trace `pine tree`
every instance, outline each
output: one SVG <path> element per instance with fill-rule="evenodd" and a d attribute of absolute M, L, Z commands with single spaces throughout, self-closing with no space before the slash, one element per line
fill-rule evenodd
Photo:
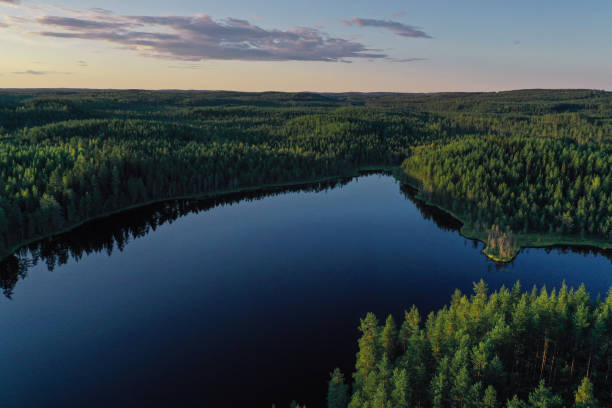
<path fill-rule="evenodd" d="M 465 399 L 463 404 L 463 408 L 481 408 L 482 402 L 482 396 L 483 392 L 482 389 L 483 387 L 481 381 L 471 386 L 466 394 Z"/>
<path fill-rule="evenodd" d="M 409 408 L 411 405 L 410 391 L 409 382 L 406 370 L 402 369 L 396 368 L 393 373 L 393 388 L 391 394 L 391 400 L 393 408 Z"/>
<path fill-rule="evenodd" d="M 378 386 L 372 402 L 370 406 L 373 408 L 393 408 L 388 398 L 387 391 L 382 383 Z"/>
<path fill-rule="evenodd" d="M 558 395 L 553 394 L 552 390 L 546 386 L 544 380 L 541 380 L 538 387 L 529 395 L 529 402 L 531 408 L 555 408 L 563 406 L 563 402 L 562 398 Z"/>
<path fill-rule="evenodd" d="M 362 334 L 359 340 L 359 350 L 357 354 L 356 369 L 354 376 L 356 391 L 362 388 L 365 383 L 369 375 L 376 367 L 380 357 L 381 350 L 378 325 L 378 321 L 376 317 L 373 313 L 368 313 L 365 318 L 361 320 L 361 324 L 359 328 Z"/>
<path fill-rule="evenodd" d="M 512 399 L 507 401 L 506 407 L 509 408 L 527 408 L 527 406 L 525 402 L 519 399 L 517 395 L 514 395 Z"/>
<path fill-rule="evenodd" d="M 451 391 L 451 398 L 453 402 L 455 407 L 463 407 L 468 393 L 470 389 L 472 384 L 469 372 L 466 366 L 463 366 L 459 371 L 457 375 L 454 376 L 453 381 L 453 385 Z"/>
<path fill-rule="evenodd" d="M 444 357 L 440 362 L 436 373 L 431 382 L 430 389 L 431 399 L 433 408 L 445 408 L 450 406 L 450 380 L 449 376 L 450 372 L 448 357 Z"/>
<path fill-rule="evenodd" d="M 394 320 L 392 315 L 388 315 L 385 325 L 381 333 L 381 343 L 383 351 L 389 360 L 392 362 L 395 357 L 396 353 L 397 335 L 397 331 L 396 324 Z"/>
<path fill-rule="evenodd" d="M 493 387 L 489 385 L 485 391 L 482 402 L 482 408 L 496 408 L 497 404 L 497 394 L 494 388 L 495 387 Z"/>
<path fill-rule="evenodd" d="M 346 408 L 348 404 L 348 387 L 345 383 L 345 379 L 343 374 L 338 367 L 330 375 L 330 379 L 328 387 L 327 404 L 328 408 Z"/>
<path fill-rule="evenodd" d="M 485 371 L 488 367 L 491 360 L 489 351 L 491 347 L 490 343 L 488 342 L 479 342 L 478 346 L 474 346 L 472 352 L 472 359 L 473 369 L 476 374 L 476 377 L 480 379 L 485 375 Z"/>
<path fill-rule="evenodd" d="M 593 385 L 590 381 L 588 377 L 585 377 L 576 392 L 575 395 L 576 408 L 598 408 L 598 402 L 594 395 Z"/>
<path fill-rule="evenodd" d="M 416 333 L 419 329 L 420 319 L 420 315 L 418 309 L 413 305 L 409 312 L 405 312 L 404 320 L 399 331 L 398 341 L 402 348 L 402 352 L 406 350 L 406 344 L 412 335 Z"/>

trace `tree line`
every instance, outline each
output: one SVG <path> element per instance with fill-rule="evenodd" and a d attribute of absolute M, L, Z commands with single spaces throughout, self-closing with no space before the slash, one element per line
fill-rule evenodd
<path fill-rule="evenodd" d="M 612 134 L 612 96 L 609 92 L 579 91 L 524 91 L 501 93 L 413 94 L 351 94 L 109 91 L 5 92 L 0 94 L 0 255 L 19 244 L 70 227 L 92 217 L 155 200 L 351 174 L 360 167 L 397 166 L 407 158 L 435 161 L 442 156 L 444 164 L 422 171 L 435 194 L 447 196 L 473 218 L 505 228 L 610 236 L 610 138 Z M 468 185 L 460 175 L 449 181 L 442 173 L 457 165 L 479 181 Z M 478 162 L 473 168 L 462 158 L 450 159 L 451 154 L 463 154 L 467 148 Z M 467 205 L 477 198 L 483 198 L 485 206 L 477 210 Z M 501 214 L 498 193 L 511 204 L 502 207 L 510 213 Z M 419 150 L 418 146 L 435 144 L 435 148 Z M 529 160 L 529 165 L 521 167 L 520 160 Z M 510 166 L 506 166 L 506 153 L 510 155 Z"/>
<path fill-rule="evenodd" d="M 327 402 L 329 408 L 404 408 L 412 407 L 435 408 L 541 408 L 568 407 L 593 408 L 610 406 L 612 396 L 612 287 L 606 299 L 592 299 L 583 286 L 576 289 L 564 285 L 558 290 L 549 291 L 544 287 L 524 292 L 518 281 L 512 289 L 503 287 L 490 294 L 485 282 L 474 283 L 474 292 L 470 297 L 456 290 L 449 305 L 423 318 L 415 306 L 406 312 L 400 325 L 390 315 L 382 325 L 374 314 L 367 314 L 361 321 L 355 370 L 349 380 L 337 369 L 331 373 Z"/>
<path fill-rule="evenodd" d="M 445 144 L 435 144 L 415 149 L 414 154 L 403 163 L 402 167 L 405 173 L 420 182 L 424 194 L 433 201 L 462 215 L 471 224 L 482 224 L 487 228 L 493 225 L 522 233 L 537 232 L 599 237 L 612 242 L 612 144 L 607 142 L 580 143 L 574 139 L 534 138 L 515 136 L 503 138 L 489 136 L 464 138 Z"/>

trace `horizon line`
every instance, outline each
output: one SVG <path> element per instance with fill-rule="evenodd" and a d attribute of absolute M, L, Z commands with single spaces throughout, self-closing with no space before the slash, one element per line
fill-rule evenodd
<path fill-rule="evenodd" d="M 105 92 L 126 91 L 165 92 L 202 92 L 219 93 L 223 92 L 232 93 L 258 94 L 271 93 L 289 94 L 294 93 L 329 94 L 334 94 L 338 95 L 347 94 L 384 94 L 405 95 L 466 94 L 489 93 L 498 93 L 528 91 L 589 91 L 611 93 L 612 89 L 586 88 L 518 88 L 499 90 L 440 91 L 409 92 L 387 91 L 322 91 L 300 90 L 290 91 L 276 90 L 254 91 L 223 89 L 198 89 L 176 88 L 113 88 L 53 87 L 44 88 L 38 87 L 26 87 L 16 88 L 0 88 L 0 92 L 21 91 L 91 91 Z"/>

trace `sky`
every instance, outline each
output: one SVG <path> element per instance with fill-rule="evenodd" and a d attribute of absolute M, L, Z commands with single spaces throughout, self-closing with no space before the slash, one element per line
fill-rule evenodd
<path fill-rule="evenodd" d="M 0 0 L 0 88 L 41 88 L 192 89 L 260 91 L 374 92 L 494 91 L 531 88 L 586 88 L 612 90 L 612 0 L 569 1 L 424 0 L 307 0 L 199 0 L 103 0 Z"/>

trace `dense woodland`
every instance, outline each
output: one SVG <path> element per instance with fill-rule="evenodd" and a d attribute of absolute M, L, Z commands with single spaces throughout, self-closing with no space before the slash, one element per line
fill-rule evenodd
<path fill-rule="evenodd" d="M 358 169 L 399 167 L 422 188 L 420 194 L 487 232 L 503 251 L 514 234 L 559 234 L 609 244 L 612 240 L 612 93 L 586 90 L 560 91 L 533 90 L 493 93 L 408 94 L 352 94 L 102 91 L 18 91 L 0 93 L 0 257 L 7 255 L 15 246 L 74 226 L 83 221 L 126 208 L 168 198 L 236 191 L 242 189 L 353 175 Z M 382 326 L 371 313 L 362 320 L 355 374 L 348 379 L 337 369 L 331 374 L 328 401 L 332 408 L 439 407 L 604 407 L 612 405 L 612 290 L 606 300 L 590 298 L 584 288 L 522 292 L 520 285 L 491 294 L 481 281 L 470 297 L 456 292 L 449 306 L 424 318 L 413 307 L 398 327 L 391 317 Z M 89 251 L 110 250 L 119 243 L 176 216 L 175 208 L 134 224 L 126 237 L 109 231 L 104 240 L 93 243 L 76 242 L 58 258 L 57 249 L 38 245 L 40 256 L 50 266 Z M 16 280 L 28 270 L 12 256 L 0 274 L 1 287 L 9 297 Z"/>
<path fill-rule="evenodd" d="M 474 294 L 468 296 L 456 291 L 448 306 L 423 318 L 415 307 L 406 313 L 399 327 L 390 315 L 382 325 L 372 313 L 361 320 L 359 346 L 353 378 L 346 378 L 337 368 L 331 375 L 328 396 L 328 408 L 407 408 L 411 407 L 454 408 L 548 408 L 575 407 L 585 408 L 610 407 L 612 402 L 612 287 L 606 299 L 591 299 L 583 286 L 575 290 L 564 285 L 558 290 L 547 291 L 545 287 L 524 293 L 519 282 L 511 289 L 503 288 L 489 295 L 486 283 L 482 281 L 474 285 Z"/>
<path fill-rule="evenodd" d="M 612 143 L 600 142 L 579 142 L 573 139 L 513 137 L 506 138 L 486 137 L 469 137 L 446 144 L 432 145 L 416 149 L 414 154 L 402 165 L 405 172 L 421 181 L 424 190 L 432 200 L 464 216 L 472 222 L 509 228 L 514 231 L 556 233 L 600 236 L 612 242 Z"/>
<path fill-rule="evenodd" d="M 275 93 L 100 91 L 39 91 L 3 92 L 0 97 L 0 253 L 5 254 L 19 244 L 75 225 L 84 220 L 149 201 L 352 174 L 359 168 L 398 166 L 415 151 L 419 170 L 412 167 L 438 195 L 485 224 L 492 223 L 522 230 L 595 235 L 609 240 L 611 231 L 610 140 L 612 133 L 612 94 L 601 91 L 533 91 L 493 93 L 410 94 L 287 94 Z M 439 174 L 456 165 L 466 172 L 450 179 Z M 438 157 L 446 157 L 447 153 L 467 154 L 442 160 L 438 166 Z M 468 177 L 475 177 L 478 183 L 464 184 Z M 437 166 L 419 165 L 434 160 Z"/>

